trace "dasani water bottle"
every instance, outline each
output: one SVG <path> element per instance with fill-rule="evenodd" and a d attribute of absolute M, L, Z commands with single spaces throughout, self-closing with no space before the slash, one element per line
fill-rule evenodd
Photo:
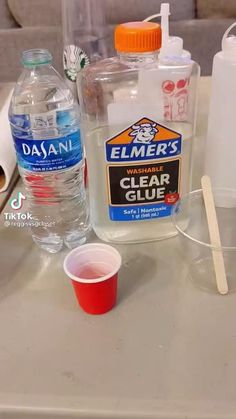
<path fill-rule="evenodd" d="M 27 192 L 28 208 L 34 219 L 31 226 L 33 240 L 42 248 L 52 253 L 59 251 L 65 242 L 66 247 L 72 248 L 86 241 L 90 228 L 83 173 L 84 169 L 83 150 L 80 137 L 79 110 L 70 90 L 51 64 L 52 58 L 48 50 L 35 49 L 23 52 L 22 61 L 24 68 L 14 90 L 9 111 L 9 116 L 18 162 L 19 170 Z"/>

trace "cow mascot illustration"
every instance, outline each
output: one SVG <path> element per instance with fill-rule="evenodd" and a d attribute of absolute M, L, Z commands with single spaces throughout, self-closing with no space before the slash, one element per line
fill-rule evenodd
<path fill-rule="evenodd" d="M 150 144 L 153 140 L 158 130 L 156 127 L 156 123 L 143 123 L 139 125 L 134 125 L 132 126 L 132 130 L 129 135 L 133 138 L 134 136 L 133 143 Z"/>

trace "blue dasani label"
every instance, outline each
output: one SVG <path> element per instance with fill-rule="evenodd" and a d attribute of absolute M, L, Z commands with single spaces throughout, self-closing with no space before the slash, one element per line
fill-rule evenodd
<path fill-rule="evenodd" d="M 64 137 L 48 139 L 36 139 L 26 140 L 13 135 L 18 162 L 19 165 L 24 169 L 35 172 L 40 172 L 60 170 L 69 168 L 75 165 L 81 161 L 83 157 L 83 153 L 80 136 L 80 130 L 78 130 Z"/>

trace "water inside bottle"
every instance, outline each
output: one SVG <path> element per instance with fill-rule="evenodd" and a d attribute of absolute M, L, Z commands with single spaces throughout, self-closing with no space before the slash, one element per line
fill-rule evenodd
<path fill-rule="evenodd" d="M 63 246 L 63 242 L 67 247 L 72 248 L 86 241 L 87 234 L 90 230 L 88 210 L 84 180 L 84 163 L 82 159 L 79 163 L 63 169 L 33 171 L 19 165 L 19 170 L 27 191 L 28 211 L 32 214 L 34 219 L 31 224 L 31 228 L 33 239 L 41 248 L 53 253 L 59 251 Z M 13 98 L 11 113 L 14 118 L 12 129 L 20 140 L 25 143 L 25 150 L 29 155 L 29 150 L 33 153 L 40 154 L 44 148 L 38 149 L 35 142 L 35 148 L 31 150 L 30 140 L 39 140 L 39 145 L 42 140 L 56 139 L 64 139 L 64 146 L 72 135 L 77 135 L 80 129 L 78 118 L 78 111 L 75 105 L 71 94 L 64 84 L 60 87 L 57 76 L 42 75 L 38 77 L 37 83 L 22 82 L 20 93 Z M 30 119 L 31 123 L 25 125 L 25 119 Z"/>

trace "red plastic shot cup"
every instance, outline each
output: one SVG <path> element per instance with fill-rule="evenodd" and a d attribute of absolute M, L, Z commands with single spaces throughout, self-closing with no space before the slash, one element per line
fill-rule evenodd
<path fill-rule="evenodd" d="M 121 257 L 118 251 L 114 248 L 108 245 L 100 243 L 92 243 L 90 244 L 86 244 L 72 250 L 66 257 L 64 261 L 64 270 L 68 277 L 71 279 L 78 302 L 85 312 L 92 314 L 102 314 L 112 309 L 116 302 L 117 296 L 117 286 L 118 274 L 121 264 Z"/>

